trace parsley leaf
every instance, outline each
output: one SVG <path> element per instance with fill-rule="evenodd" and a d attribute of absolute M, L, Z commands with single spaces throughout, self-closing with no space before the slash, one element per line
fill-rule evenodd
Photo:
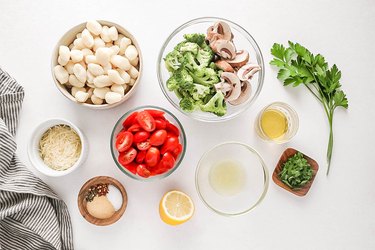
<path fill-rule="evenodd" d="M 330 69 L 324 57 L 319 54 L 315 55 L 302 45 L 288 41 L 289 47 L 285 47 L 281 44 L 275 43 L 271 49 L 271 53 L 274 57 L 270 64 L 279 68 L 277 78 L 284 83 L 284 86 L 291 85 L 294 87 L 298 86 L 302 84 L 322 103 L 328 119 L 330 127 L 330 133 L 327 151 L 327 161 L 328 163 L 327 176 L 329 172 L 333 146 L 333 131 L 332 127 L 334 110 L 338 107 L 348 108 L 348 101 L 346 95 L 341 89 L 341 85 L 340 81 L 341 77 L 341 72 L 335 64 Z"/>

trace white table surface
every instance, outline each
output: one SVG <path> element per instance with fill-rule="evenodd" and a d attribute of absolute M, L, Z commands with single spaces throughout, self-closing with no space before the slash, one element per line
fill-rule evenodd
<path fill-rule="evenodd" d="M 289 0 L 279 1 L 188 1 L 184 4 L 173 1 L 92 1 L 88 4 L 80 1 L 10 1 L 0 0 L 0 66 L 14 77 L 24 86 L 26 93 L 17 137 L 19 157 L 65 201 L 70 211 L 73 226 L 75 249 L 86 249 L 284 249 L 375 249 L 375 167 L 373 161 L 375 149 L 374 139 L 375 117 L 374 106 L 375 84 L 375 1 L 369 0 L 347 1 L 293 1 Z M 164 40 L 179 24 L 200 16 L 218 16 L 230 19 L 246 28 L 256 39 L 263 53 L 266 64 L 266 75 L 263 89 L 260 96 L 251 108 L 234 120 L 218 124 L 211 124 L 194 121 L 178 112 L 167 102 L 158 85 L 156 74 L 156 58 Z M 111 110 L 97 111 L 87 109 L 70 102 L 59 93 L 51 79 L 50 64 L 51 52 L 60 36 L 71 27 L 89 19 L 104 19 L 118 23 L 129 29 L 139 41 L 144 57 L 144 72 L 140 86 L 133 97 L 124 104 Z M 271 174 L 279 157 L 286 147 L 296 147 L 319 162 L 320 170 L 308 195 L 302 198 L 293 195 L 276 186 L 271 180 L 268 193 L 263 203 L 251 213 L 235 218 L 222 217 L 208 210 L 200 200 L 194 187 L 194 171 L 202 152 L 225 140 L 237 140 L 245 142 L 257 149 L 264 158 Z M 150 183 L 143 183 L 130 179 L 117 169 L 110 154 L 109 138 L 113 125 L 122 114 L 131 108 L 146 104 L 160 105 L 175 113 L 184 126 L 188 137 L 188 146 L 186 156 L 180 168 L 167 179 Z M 322 53 L 330 64 L 336 63 L 342 71 L 342 83 L 349 100 L 349 111 L 338 109 L 334 118 L 335 145 L 330 176 L 326 177 L 325 153 L 328 136 L 328 125 L 321 105 L 303 88 L 285 88 L 276 78 L 276 71 L 267 64 L 271 59 L 269 51 L 274 42 L 285 43 L 289 40 L 299 42 L 315 53 Z M 52 117 L 62 117 L 70 120 L 80 127 L 88 138 L 90 149 L 88 160 L 84 166 L 68 176 L 57 178 L 50 178 L 37 173 L 28 160 L 26 149 L 32 130 L 41 122 Z M 122 219 L 112 226 L 98 227 L 87 223 L 80 214 L 77 205 L 77 194 L 83 182 L 96 175 L 107 175 L 115 177 L 125 185 L 129 196 L 128 207 Z M 254 118 L 261 108 L 274 101 L 284 101 L 293 106 L 299 114 L 300 126 L 298 133 L 291 142 L 283 145 L 271 145 L 260 140 L 253 131 Z M 162 194 L 171 189 L 180 189 L 190 194 L 196 204 L 196 213 L 190 222 L 177 227 L 168 226 L 159 219 L 158 204 Z"/>

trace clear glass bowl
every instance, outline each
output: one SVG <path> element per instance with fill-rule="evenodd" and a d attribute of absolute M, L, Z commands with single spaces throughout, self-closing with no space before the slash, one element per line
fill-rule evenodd
<path fill-rule="evenodd" d="M 198 164 L 195 175 L 195 180 L 196 188 L 200 198 L 209 209 L 221 215 L 230 216 L 242 215 L 250 211 L 260 204 L 267 192 L 269 184 L 269 177 L 268 170 L 261 156 L 252 147 L 240 142 L 226 142 L 216 146 L 205 153 L 201 158 Z M 240 187 L 235 194 L 223 195 L 223 191 L 218 192 L 218 185 L 213 183 L 213 179 L 219 177 L 212 174 L 220 163 L 225 161 L 232 161 L 237 162 L 241 170 L 237 176 L 241 183 L 237 182 Z M 232 175 L 228 172 L 221 172 L 221 178 L 225 179 L 224 175 Z M 221 189 L 225 191 L 231 189 Z"/>
<path fill-rule="evenodd" d="M 160 86 L 165 96 L 174 107 L 186 115 L 197 120 L 208 122 L 218 122 L 232 119 L 240 114 L 252 105 L 260 93 L 263 85 L 264 77 L 264 66 L 263 57 L 259 47 L 254 39 L 244 28 L 233 22 L 225 19 L 213 17 L 206 17 L 194 19 L 180 26 L 167 38 L 162 47 L 159 54 L 157 64 L 157 74 Z M 179 106 L 179 100 L 175 93 L 168 90 L 166 86 L 166 82 L 170 76 L 170 74 L 166 68 L 164 63 L 164 59 L 167 54 L 174 49 L 177 44 L 183 40 L 183 35 L 191 33 L 206 33 L 208 27 L 218 21 L 223 21 L 229 24 L 234 35 L 233 41 L 237 49 L 239 50 L 243 49 L 248 51 L 250 56 L 250 61 L 259 64 L 262 69 L 251 79 L 251 85 L 252 89 L 250 98 L 244 103 L 237 106 L 227 105 L 227 114 L 221 117 L 215 115 L 211 113 L 199 111 L 195 111 L 190 113 L 183 111 Z"/>
<path fill-rule="evenodd" d="M 299 126 L 299 120 L 298 115 L 294 109 L 289 105 L 285 103 L 281 102 L 275 102 L 268 105 L 259 112 L 255 121 L 255 129 L 260 138 L 264 140 L 269 142 L 273 142 L 279 144 L 285 143 L 291 140 L 296 134 L 298 130 Z M 273 139 L 267 136 L 263 130 L 261 124 L 261 118 L 263 113 L 268 110 L 275 110 L 281 112 L 285 116 L 287 124 L 287 128 L 284 134 L 280 137 Z"/>
<path fill-rule="evenodd" d="M 185 155 L 186 149 L 186 137 L 185 132 L 181 123 L 172 113 L 167 110 L 160 107 L 154 106 L 142 106 L 130 110 L 123 115 L 116 123 L 113 129 L 111 134 L 110 145 L 111 153 L 114 161 L 119 169 L 124 173 L 130 177 L 137 180 L 144 181 L 151 181 L 164 178 L 170 175 L 178 168 L 182 161 Z M 119 163 L 118 158 L 119 153 L 118 152 L 115 145 L 116 143 L 116 138 L 117 134 L 121 131 L 123 127 L 122 124 L 125 119 L 131 114 L 136 111 L 141 111 L 146 109 L 152 109 L 159 110 L 165 112 L 165 118 L 170 122 L 176 126 L 180 131 L 179 141 L 183 148 L 182 152 L 176 160 L 175 166 L 168 171 L 162 174 L 153 176 L 146 178 L 134 174 L 125 168 Z"/>

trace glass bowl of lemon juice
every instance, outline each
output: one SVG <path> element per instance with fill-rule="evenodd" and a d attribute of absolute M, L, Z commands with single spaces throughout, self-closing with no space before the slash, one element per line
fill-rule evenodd
<path fill-rule="evenodd" d="M 200 198 L 208 208 L 217 213 L 226 216 L 233 216 L 245 214 L 253 209 L 262 202 L 267 192 L 269 183 L 269 177 L 267 168 L 261 156 L 250 146 L 240 142 L 226 142 L 216 146 L 205 153 L 201 158 L 197 166 L 195 178 L 196 188 Z"/>

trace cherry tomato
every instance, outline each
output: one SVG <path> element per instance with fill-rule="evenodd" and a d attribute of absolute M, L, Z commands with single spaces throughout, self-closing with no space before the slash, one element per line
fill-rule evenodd
<path fill-rule="evenodd" d="M 149 140 L 145 141 L 142 142 L 138 143 L 137 144 L 137 148 L 142 151 L 143 150 L 148 150 L 151 146 L 151 144 L 150 144 Z"/>
<path fill-rule="evenodd" d="M 123 132 L 120 132 L 116 140 L 116 148 L 119 152 L 123 152 L 131 147 L 131 146 L 133 142 L 133 134 L 127 131 Z"/>
<path fill-rule="evenodd" d="M 151 173 L 147 168 L 145 164 L 139 164 L 136 169 L 137 174 L 140 176 L 147 178 L 151 175 Z"/>
<path fill-rule="evenodd" d="M 162 145 L 165 141 L 167 137 L 167 131 L 165 130 L 158 130 L 152 134 L 150 138 L 150 144 L 153 146 L 158 146 Z"/>
<path fill-rule="evenodd" d="M 123 128 L 116 136 L 116 140 L 121 134 L 121 133 L 126 132 L 125 128 L 124 130 Z"/>
<path fill-rule="evenodd" d="M 151 170 L 150 168 L 151 175 L 157 175 L 162 174 L 168 171 L 168 169 L 162 166 L 160 161 L 159 163 L 155 168 L 154 166 Z"/>
<path fill-rule="evenodd" d="M 124 166 L 125 166 L 132 162 L 135 158 L 137 154 L 137 151 L 133 148 L 131 148 L 126 151 L 120 153 L 118 157 L 118 159 L 121 165 Z"/>
<path fill-rule="evenodd" d="M 146 150 L 141 150 L 143 151 L 140 151 L 137 153 L 136 160 L 137 163 L 143 163 L 144 160 L 147 152 Z"/>
<path fill-rule="evenodd" d="M 165 155 L 164 154 L 168 151 L 172 151 L 171 152 L 178 146 L 179 142 L 178 138 L 173 136 L 168 138 L 167 139 L 163 145 L 161 149 L 161 154 Z"/>
<path fill-rule="evenodd" d="M 139 124 L 145 131 L 150 132 L 154 130 L 155 128 L 155 121 L 153 117 L 146 111 L 142 111 L 140 112 L 139 112 L 136 118 Z"/>
<path fill-rule="evenodd" d="M 147 152 L 146 155 L 145 159 L 145 163 L 146 163 L 148 167 L 156 167 L 160 160 L 160 152 L 158 148 L 154 147 L 150 147 Z"/>
<path fill-rule="evenodd" d="M 165 129 L 167 124 L 167 121 L 163 119 L 157 118 L 155 120 L 156 129 Z"/>
<path fill-rule="evenodd" d="M 134 133 L 138 132 L 142 130 L 141 126 L 137 123 L 136 123 L 132 125 L 126 130 L 133 133 Z"/>
<path fill-rule="evenodd" d="M 170 169 L 175 165 L 175 159 L 172 153 L 168 152 L 166 152 L 163 156 L 160 162 L 160 164 L 163 168 Z"/>
<path fill-rule="evenodd" d="M 150 136 L 150 133 L 145 131 L 138 131 L 140 132 L 136 132 L 133 139 L 134 142 L 137 143 L 147 140 Z"/>
<path fill-rule="evenodd" d="M 127 128 L 134 124 L 134 123 L 136 119 L 137 114 L 138 116 L 138 112 L 134 112 L 126 118 L 123 123 L 123 127 L 126 128 Z"/>
<path fill-rule="evenodd" d="M 123 167 L 125 168 L 134 174 L 138 173 L 137 172 L 136 170 L 137 168 L 137 164 L 134 162 L 132 162 L 128 164 Z"/>
<path fill-rule="evenodd" d="M 174 148 L 176 149 L 173 149 L 172 153 L 176 159 L 177 159 L 177 158 L 180 154 L 182 152 L 183 148 L 181 144 L 179 144 Z"/>
<path fill-rule="evenodd" d="M 161 117 L 164 118 L 164 116 L 165 112 L 158 110 L 148 109 L 144 110 L 147 111 L 152 117 L 157 118 Z"/>
<path fill-rule="evenodd" d="M 178 128 L 174 125 L 170 123 L 167 123 L 166 126 L 166 130 L 170 133 L 174 134 L 177 138 L 179 136 L 180 132 Z"/>

